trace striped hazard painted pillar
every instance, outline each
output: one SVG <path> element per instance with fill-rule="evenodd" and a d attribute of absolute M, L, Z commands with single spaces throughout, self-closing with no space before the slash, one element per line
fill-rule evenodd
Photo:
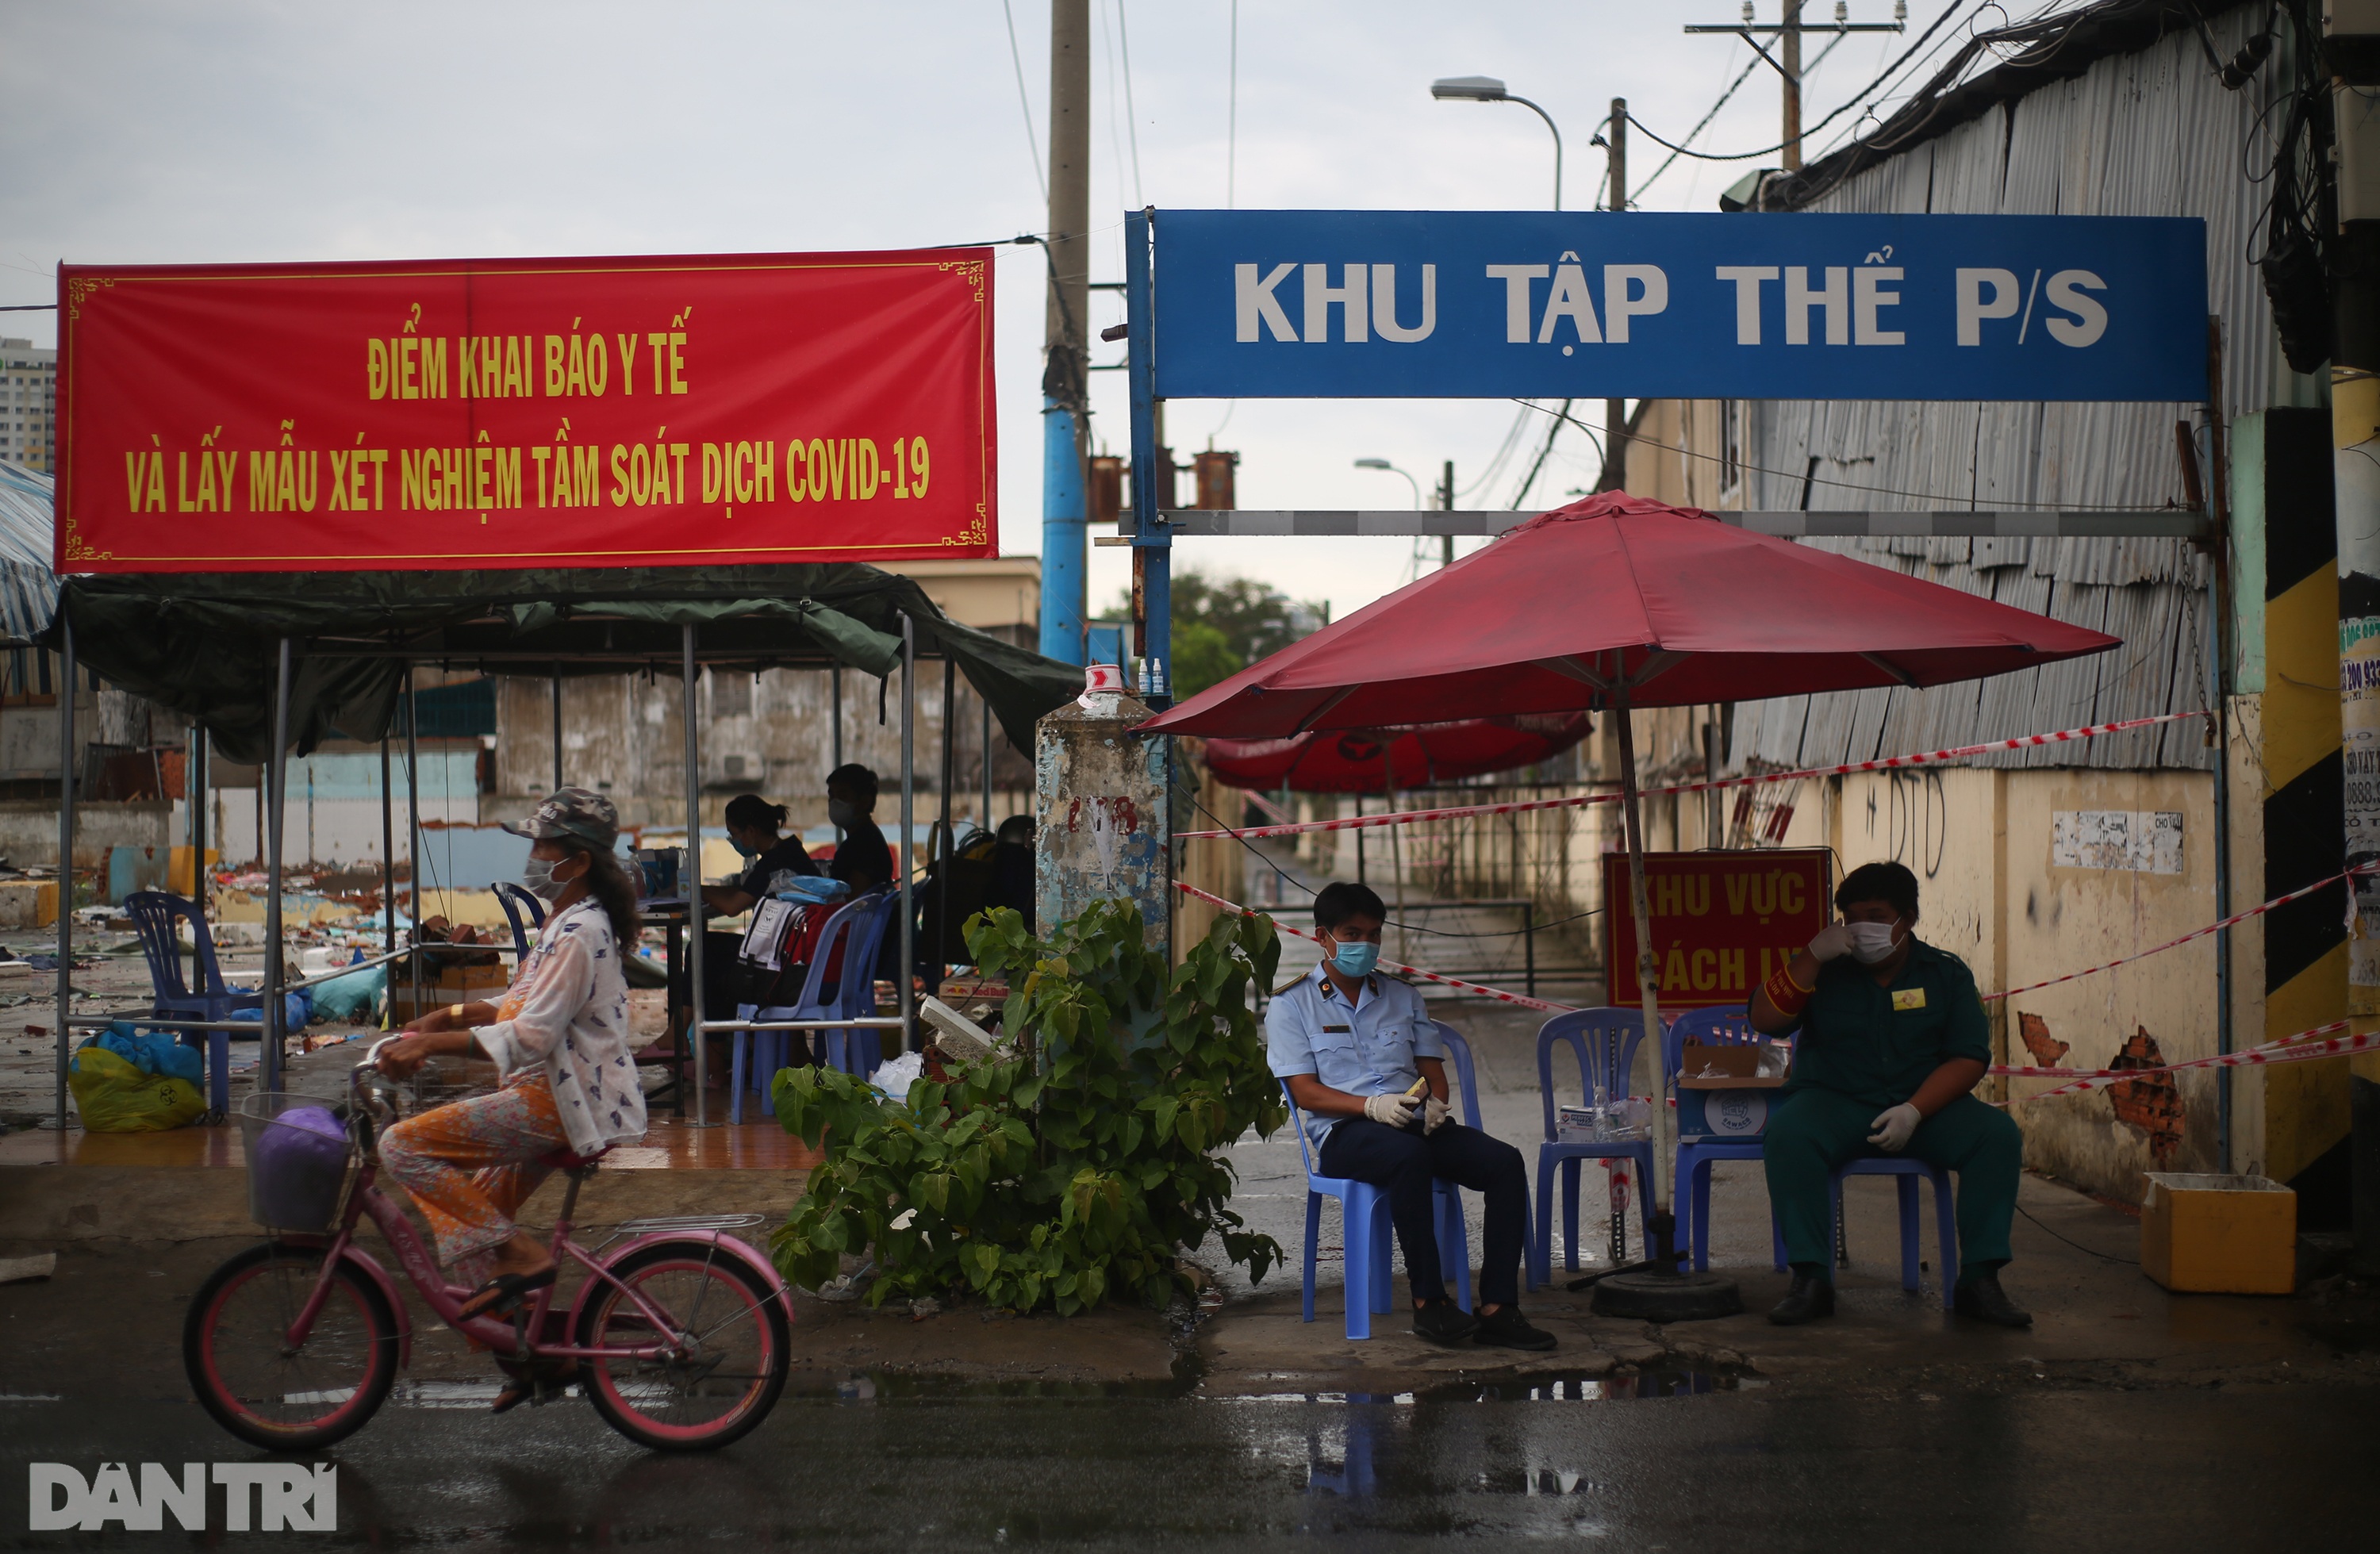
<path fill-rule="evenodd" d="M 2239 774 L 2260 778 L 2264 900 L 2304 887 L 2341 870 L 2343 796 L 2338 653 L 2340 606 L 2330 416 L 2319 408 L 2277 408 L 2240 419 L 2233 436 L 2235 590 L 2241 611 L 2238 683 L 2242 722 L 2255 725 L 2235 747 L 2261 759 L 2261 769 Z M 2261 956 L 2241 956 L 2240 972 L 2261 957 L 2265 997 L 2261 1038 L 2251 1022 L 2240 1026 L 2242 1038 L 2270 1040 L 2343 1017 L 2347 993 L 2347 900 L 2343 885 L 2316 892 L 2261 918 Z M 2286 1182 L 2301 1174 L 2345 1135 L 2345 1082 L 2337 1063 L 2287 1065 L 2236 1076 L 2234 1170 L 2253 1170 Z"/>

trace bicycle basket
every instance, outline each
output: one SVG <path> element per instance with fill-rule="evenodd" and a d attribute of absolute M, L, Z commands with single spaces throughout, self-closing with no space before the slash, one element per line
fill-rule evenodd
<path fill-rule="evenodd" d="M 249 1199 L 251 1217 L 264 1229 L 304 1233 L 322 1233 L 334 1228 L 355 1149 L 346 1123 L 346 1107 L 325 1098 L 287 1092 L 259 1092 L 243 1099 L 237 1110 L 249 1174 Z"/>

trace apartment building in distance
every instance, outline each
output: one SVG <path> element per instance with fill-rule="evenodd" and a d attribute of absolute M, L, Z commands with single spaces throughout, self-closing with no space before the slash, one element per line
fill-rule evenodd
<path fill-rule="evenodd" d="M 52 475 L 55 473 L 56 350 L 35 347 L 29 338 L 0 338 L 0 459 Z"/>

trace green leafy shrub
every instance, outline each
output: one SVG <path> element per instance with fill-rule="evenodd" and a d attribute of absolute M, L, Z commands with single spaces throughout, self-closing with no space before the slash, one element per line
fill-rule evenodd
<path fill-rule="evenodd" d="M 1226 1256 L 1259 1280 L 1283 1255 L 1271 1237 L 1248 1231 L 1227 1205 L 1235 1177 L 1229 1162 L 1209 1153 L 1252 1128 L 1267 1136 L 1287 1119 L 1248 993 L 1275 972 L 1280 944 L 1269 917 L 1222 917 L 1177 969 L 1145 945 L 1142 917 L 1128 902 L 1099 903 L 1043 942 L 1008 908 L 970 918 L 964 932 L 978 966 L 1012 988 L 1002 1019 L 1008 1042 L 940 1083 L 921 1077 L 902 1100 L 888 1099 L 854 1076 L 813 1067 L 781 1071 L 771 1090 L 781 1124 L 826 1154 L 799 1206 L 771 1239 L 775 1260 L 791 1281 L 812 1288 L 836 1274 L 839 1257 L 874 1245 L 880 1269 L 868 1299 L 971 1293 L 998 1306 L 1075 1313 L 1126 1296 L 1161 1307 L 1180 1283 L 1175 1253 L 1217 1236 Z"/>

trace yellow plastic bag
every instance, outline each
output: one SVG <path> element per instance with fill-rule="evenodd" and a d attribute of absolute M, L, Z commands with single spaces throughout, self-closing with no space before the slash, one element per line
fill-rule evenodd
<path fill-rule="evenodd" d="M 88 1044 L 75 1051 L 69 1062 L 68 1084 L 86 1130 L 93 1133 L 164 1131 L 189 1125 L 205 1112 L 207 1104 L 198 1089 L 186 1081 L 169 1075 L 143 1074 L 136 1065 L 105 1048 Z"/>

